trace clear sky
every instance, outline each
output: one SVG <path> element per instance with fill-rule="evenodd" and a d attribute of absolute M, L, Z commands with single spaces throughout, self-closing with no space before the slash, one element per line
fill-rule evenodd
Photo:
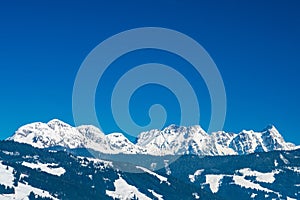
<path fill-rule="evenodd" d="M 72 104 L 72 90 L 77 71 L 88 53 L 102 41 L 115 34 L 129 29 L 148 26 L 163 27 L 179 31 L 193 38 L 204 47 L 216 63 L 224 81 L 227 97 L 227 113 L 224 131 L 238 132 L 244 129 L 261 130 L 269 124 L 274 124 L 287 141 L 300 144 L 300 90 L 300 2 L 295 0 L 283 1 L 179 1 L 172 0 L 164 1 L 30 1 L 11 1 L 0 2 L 0 89 L 1 95 L 0 114 L 0 139 L 4 139 L 11 135 L 20 126 L 31 122 L 40 121 L 46 122 L 56 117 L 74 126 Z M 131 113 L 136 122 L 142 125 L 147 123 L 147 113 L 142 111 L 154 103 L 162 103 L 170 113 L 167 123 L 177 123 L 179 119 L 178 103 L 173 94 L 165 88 L 154 85 L 148 85 L 138 90 L 132 98 Z M 122 65 L 128 68 L 146 62 L 154 61 L 174 66 L 187 64 L 174 55 L 164 52 L 151 50 L 147 51 L 138 51 L 116 60 L 115 65 Z M 107 107 L 110 85 L 121 75 L 122 71 L 112 70 L 106 74 L 107 87 L 97 90 L 96 108 L 104 110 L 105 117 L 100 118 L 105 132 L 119 131 Z M 210 117 L 210 99 L 204 83 L 200 78 L 197 88 L 197 96 L 200 100 L 201 119 L 200 124 L 206 130 Z M 192 76 L 193 72 L 188 70 L 181 73 L 191 77 L 191 82 L 199 80 Z M 152 92 L 161 93 L 160 97 L 153 98 Z"/>

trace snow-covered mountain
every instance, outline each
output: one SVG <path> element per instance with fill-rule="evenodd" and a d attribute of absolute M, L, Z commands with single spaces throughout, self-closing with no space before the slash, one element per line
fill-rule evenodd
<path fill-rule="evenodd" d="M 129 141 L 122 133 L 113 133 L 106 135 L 97 128 L 90 125 L 86 125 L 77 127 L 73 127 L 59 120 L 55 119 L 45 123 L 37 122 L 22 126 L 17 130 L 13 136 L 7 139 L 22 143 L 26 143 L 39 148 L 47 148 L 57 146 L 73 149 L 76 148 L 89 148 L 103 153 L 116 154 L 120 153 L 129 154 L 171 155 L 182 155 L 186 154 L 205 155 L 239 155 L 257 152 L 266 152 L 274 150 L 292 150 L 296 148 L 294 144 L 285 142 L 283 138 L 274 126 L 269 126 L 261 132 L 247 131 L 244 130 L 238 134 L 232 133 L 228 133 L 221 131 L 208 134 L 198 125 L 188 127 L 171 125 L 162 130 L 156 129 L 141 133 L 137 139 L 136 145 Z"/>
<path fill-rule="evenodd" d="M 16 142 L 29 144 L 35 147 L 40 148 L 47 148 L 57 146 L 59 146 L 72 149 L 77 148 L 88 148 L 93 149 L 100 152 L 107 153 L 124 153 L 128 154 L 133 153 L 140 153 L 139 148 L 136 148 L 134 144 L 129 141 L 126 137 L 119 133 L 113 133 L 106 135 L 97 128 L 90 125 L 86 125 L 77 127 L 73 127 L 59 120 L 55 119 L 47 123 L 37 122 L 22 126 L 17 130 L 13 136 L 6 140 L 12 140 Z"/>
<path fill-rule="evenodd" d="M 257 152 L 266 152 L 274 150 L 291 150 L 295 148 L 295 145 L 290 143 L 285 142 L 283 138 L 278 131 L 272 124 L 261 132 L 247 131 L 244 130 L 238 134 L 232 133 L 227 133 L 223 131 L 215 132 L 210 135 L 205 132 L 200 126 L 180 127 L 175 125 L 171 125 L 163 130 L 153 130 L 141 133 L 138 137 L 137 146 L 141 146 L 146 148 L 156 155 L 161 154 L 185 154 L 208 155 L 239 155 Z"/>

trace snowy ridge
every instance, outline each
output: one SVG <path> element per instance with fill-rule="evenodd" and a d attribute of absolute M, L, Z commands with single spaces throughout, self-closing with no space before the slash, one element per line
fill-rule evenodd
<path fill-rule="evenodd" d="M 247 131 L 244 130 L 238 134 L 232 133 L 227 133 L 223 131 L 215 132 L 210 135 L 207 134 L 199 125 L 187 127 L 172 125 L 162 130 L 153 130 L 141 133 L 138 137 L 137 143 L 136 145 L 144 147 L 155 155 L 180 155 L 185 154 L 208 155 L 240 155 L 258 152 L 266 152 L 276 150 L 292 150 L 298 148 L 293 144 L 285 142 L 283 138 L 274 126 L 269 126 L 261 132 Z"/>
<path fill-rule="evenodd" d="M 269 126 L 261 132 L 249 131 L 244 130 L 238 134 L 234 133 L 228 133 L 221 131 L 208 134 L 198 125 L 186 127 L 182 126 L 171 125 L 162 130 L 156 129 L 141 133 L 137 139 L 136 145 L 129 141 L 122 133 L 113 133 L 106 135 L 97 128 L 90 125 L 85 125 L 77 127 L 73 127 L 59 120 L 55 119 L 45 123 L 39 122 L 33 123 L 20 127 L 13 136 L 7 139 L 22 143 L 26 143 L 38 148 L 47 148 L 55 146 L 59 146 L 72 149 L 77 148 L 89 148 L 103 153 L 114 154 L 133 154 L 168 155 L 182 155 L 186 154 L 201 155 L 240 155 L 258 152 L 266 152 L 276 150 L 292 150 L 298 148 L 293 144 L 285 142 L 283 138 L 274 126 Z"/>

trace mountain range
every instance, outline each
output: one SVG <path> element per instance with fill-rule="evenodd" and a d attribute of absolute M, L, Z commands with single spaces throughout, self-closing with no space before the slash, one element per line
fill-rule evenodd
<path fill-rule="evenodd" d="M 286 142 L 276 128 L 272 125 L 267 126 L 264 130 L 257 132 L 251 130 L 249 131 L 244 130 L 239 133 L 228 133 L 223 131 L 215 132 L 211 134 L 206 133 L 199 125 L 186 127 L 182 126 L 171 125 L 161 130 L 156 129 L 140 133 L 137 138 L 136 143 L 132 143 L 122 133 L 112 133 L 106 135 L 96 127 L 89 125 L 85 125 L 77 127 L 73 127 L 68 124 L 56 119 L 47 123 L 37 122 L 22 126 L 16 131 L 14 135 L 7 139 L 17 142 L 29 144 L 34 147 L 41 148 L 57 147 L 58 146 L 71 149 L 80 148 L 85 148 L 108 154 L 143 154 L 159 156 L 164 155 L 208 155 L 212 156 L 219 155 L 241 155 L 258 152 L 267 152 L 275 150 L 292 150 L 298 148 L 294 144 Z"/>

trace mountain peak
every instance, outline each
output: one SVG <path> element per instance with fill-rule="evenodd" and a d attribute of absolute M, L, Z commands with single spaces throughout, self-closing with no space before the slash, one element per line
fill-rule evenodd
<path fill-rule="evenodd" d="M 168 126 L 163 129 L 164 130 L 173 130 L 173 131 L 181 128 L 179 127 L 181 126 L 179 126 L 175 124 L 172 124 Z"/>
<path fill-rule="evenodd" d="M 56 127 L 70 127 L 72 126 L 58 119 L 53 119 L 51 120 L 46 124 L 53 129 Z"/>
<path fill-rule="evenodd" d="M 268 125 L 266 128 L 261 131 L 263 135 L 269 136 L 273 138 L 281 138 L 279 139 L 284 140 L 282 136 L 279 132 L 274 125 Z"/>
<path fill-rule="evenodd" d="M 262 131 L 272 130 L 276 130 L 277 131 L 276 127 L 272 124 L 268 124 Z"/>

